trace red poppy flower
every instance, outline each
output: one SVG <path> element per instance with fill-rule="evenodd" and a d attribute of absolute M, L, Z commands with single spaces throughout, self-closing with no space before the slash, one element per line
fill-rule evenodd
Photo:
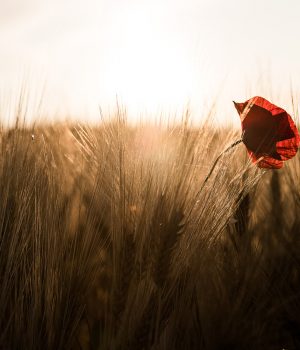
<path fill-rule="evenodd" d="M 283 166 L 283 162 L 295 156 L 300 145 L 300 138 L 299 133 L 291 117 L 286 111 L 263 98 L 256 96 L 243 103 L 238 103 L 234 102 L 236 108 L 240 116 L 243 133 L 242 139 L 247 148 L 249 154 L 253 162 L 262 168 L 273 168 L 278 169 Z"/>

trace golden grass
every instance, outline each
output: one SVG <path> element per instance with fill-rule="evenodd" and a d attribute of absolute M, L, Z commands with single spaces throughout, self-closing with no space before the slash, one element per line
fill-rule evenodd
<path fill-rule="evenodd" d="M 299 174 L 300 156 L 289 162 L 283 170 L 265 173 L 250 163 L 243 145 L 239 145 L 223 156 L 203 187 L 204 180 L 218 155 L 240 136 L 236 131 L 212 128 L 207 124 L 192 129 L 185 121 L 181 126 L 165 127 L 145 125 L 134 127 L 127 125 L 124 113 L 120 110 L 114 119 L 91 129 L 83 125 L 26 128 L 19 125 L 1 132 L 0 183 L 0 280 L 0 346 L 6 349 L 267 349 L 297 349 L 300 345 L 300 278 L 299 274 L 300 230 L 299 212 L 300 200 Z"/>

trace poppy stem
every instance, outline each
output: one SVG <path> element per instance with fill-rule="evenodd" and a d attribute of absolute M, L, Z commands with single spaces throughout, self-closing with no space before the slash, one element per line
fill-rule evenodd
<path fill-rule="evenodd" d="M 234 142 L 229 146 L 222 152 L 220 153 L 214 162 L 214 163 L 210 169 L 209 172 L 204 180 L 200 189 L 197 193 L 195 197 L 196 199 L 196 203 L 198 202 L 197 198 L 200 194 L 205 186 L 208 180 L 213 172 L 221 157 L 226 153 L 239 144 L 243 142 L 243 138 L 244 134 L 243 134 L 241 139 L 238 140 Z M 191 217 L 193 209 L 196 207 L 194 205 L 189 211 L 187 215 L 186 216 L 186 221 L 189 221 L 190 216 Z"/>
<path fill-rule="evenodd" d="M 198 194 L 200 194 L 200 193 L 208 180 L 213 172 L 218 162 L 223 155 L 242 142 L 243 142 L 243 139 L 239 139 L 233 143 L 222 152 L 221 153 L 216 159 L 211 168 L 204 181 Z"/>
<path fill-rule="evenodd" d="M 242 142 L 243 142 L 243 138 L 240 139 L 234 142 L 222 152 L 219 155 L 214 162 L 209 172 L 204 180 L 202 185 L 200 189 L 197 193 L 195 197 L 197 198 L 201 193 L 207 182 L 214 170 L 218 162 L 223 155 L 229 151 Z M 193 208 L 192 207 L 189 213 L 186 218 L 188 219 L 190 216 L 192 212 Z"/>

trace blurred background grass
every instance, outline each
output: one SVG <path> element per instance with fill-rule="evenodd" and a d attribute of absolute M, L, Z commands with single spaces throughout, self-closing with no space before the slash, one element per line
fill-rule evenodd
<path fill-rule="evenodd" d="M 207 121 L 196 128 L 190 125 L 187 112 L 177 125 L 142 124 L 133 126 L 127 123 L 126 111 L 120 108 L 112 118 L 106 118 L 97 126 L 62 124 L 24 126 L 20 115 L 15 126 L 1 131 L 0 186 L 0 276 L 2 288 L 0 292 L 0 346 L 5 349 L 242 349 L 298 349 L 300 345 L 300 300 L 299 287 L 300 219 L 299 154 L 279 171 L 262 171 L 249 161 L 244 145 L 240 144 L 222 157 L 203 189 L 199 190 L 216 157 L 241 135 L 239 130 L 211 126 Z"/>

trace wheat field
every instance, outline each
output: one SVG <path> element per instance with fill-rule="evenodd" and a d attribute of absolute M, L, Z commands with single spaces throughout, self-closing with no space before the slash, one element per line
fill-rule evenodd
<path fill-rule="evenodd" d="M 213 127 L 207 122 L 193 128 L 185 117 L 180 125 L 141 124 L 134 126 L 128 124 L 125 111 L 119 110 L 114 117 L 95 126 L 63 124 L 25 126 L 19 121 L 9 129 L 1 128 L 0 189 L 0 345 L 1 349 L 92 349 L 96 350 L 189 349 L 300 349 L 300 181 L 300 155 L 286 163 L 282 170 L 261 170 L 249 161 L 244 144 L 238 145 L 222 156 L 210 176 L 204 181 L 216 158 L 231 144 L 240 138 L 240 130 Z"/>

